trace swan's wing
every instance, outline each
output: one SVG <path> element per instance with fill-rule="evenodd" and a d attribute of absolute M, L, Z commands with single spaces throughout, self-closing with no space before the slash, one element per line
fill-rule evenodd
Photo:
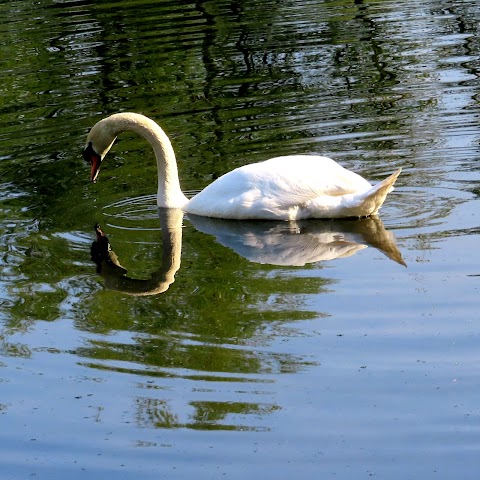
<path fill-rule="evenodd" d="M 274 158 L 263 162 L 247 165 L 236 169 L 222 176 L 189 201 L 186 209 L 188 213 L 206 216 L 228 218 L 292 218 L 291 209 L 301 206 L 317 197 L 338 197 L 346 194 L 363 192 L 372 187 L 367 181 L 358 175 L 345 169 L 329 158 L 316 156 L 288 156 Z"/>
<path fill-rule="evenodd" d="M 261 185 L 266 194 L 281 196 L 298 197 L 300 201 L 306 201 L 316 197 L 325 196 L 339 196 L 347 194 L 363 192 L 371 188 L 371 184 L 359 175 L 346 169 L 328 157 L 318 156 L 297 155 L 291 156 L 278 157 L 262 162 L 250 165 L 237 169 L 254 181 L 257 185 Z"/>

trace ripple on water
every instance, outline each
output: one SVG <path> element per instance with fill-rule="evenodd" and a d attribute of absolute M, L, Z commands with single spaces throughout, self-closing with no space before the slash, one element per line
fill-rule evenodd
<path fill-rule="evenodd" d="M 115 342 L 115 335 L 110 339 L 91 339 L 85 347 L 77 349 L 76 354 L 82 359 L 80 363 L 96 371 L 131 375 L 137 385 L 137 394 L 134 400 L 137 424 L 142 427 L 155 428 L 189 428 L 207 430 L 269 431 L 265 419 L 281 409 L 276 400 L 273 386 L 277 374 L 298 371 L 314 364 L 299 356 L 277 353 L 267 350 L 202 341 L 174 332 L 164 336 L 136 335 L 126 343 Z"/>
<path fill-rule="evenodd" d="M 357 2 L 308 0 L 300 2 L 187 2 L 157 1 L 87 2 L 80 0 L 41 2 L 0 2 L 2 56 L 0 62 L 1 209 L 0 368 L 2 386 L 0 456 L 3 472 L 13 478 L 90 476 L 200 478 L 219 476 L 336 477 L 375 476 L 385 478 L 478 477 L 478 406 L 472 393 L 478 384 L 476 311 L 478 302 L 477 251 L 479 224 L 478 30 L 480 11 L 477 1 L 459 0 Z M 100 186 L 88 186 L 79 151 L 94 120 L 118 110 L 139 110 L 158 120 L 172 137 L 185 186 L 198 189 L 234 167 L 280 154 L 317 153 L 328 155 L 374 182 L 401 166 L 405 169 L 379 215 L 387 227 L 393 229 L 411 259 L 406 270 L 366 250 L 346 260 L 296 269 L 253 264 L 192 228 L 185 234 L 181 268 L 167 294 L 144 299 L 106 289 L 88 256 L 94 221 L 101 221 L 120 257 L 145 277 L 162 262 L 161 238 L 154 194 L 154 164 L 130 167 L 151 148 L 142 140 L 123 137 L 110 154 Z M 208 430 L 270 431 L 266 436 L 208 434 Z"/>
<path fill-rule="evenodd" d="M 108 226 L 121 229 L 150 230 L 160 230 L 158 218 L 158 208 L 156 204 L 156 195 L 147 195 L 136 197 L 126 197 L 102 208 L 102 214 L 107 218 Z"/>

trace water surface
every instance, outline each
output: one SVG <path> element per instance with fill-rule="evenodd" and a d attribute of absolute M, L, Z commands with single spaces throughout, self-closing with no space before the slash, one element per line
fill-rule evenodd
<path fill-rule="evenodd" d="M 477 387 L 478 373 L 479 216 L 479 7 L 475 1 L 332 1 L 179 2 L 19 1 L 0 4 L 1 25 L 0 188 L 1 275 L 0 304 L 0 461 L 3 478 L 201 478 L 304 478 L 477 479 L 480 438 Z M 173 140 L 184 190 L 193 193 L 235 167 L 281 154 L 306 153 L 327 154 L 375 183 L 401 166 L 404 170 L 377 219 L 345 222 L 312 221 L 300 225 L 201 221 L 192 217 L 180 219 L 182 227 L 167 236 L 155 205 L 156 171 L 149 145 L 133 135 L 124 134 L 109 155 L 97 185 L 88 184 L 88 169 L 80 155 L 89 126 L 110 113 L 129 110 L 144 113 L 158 121 Z M 98 273 L 89 255 L 96 221 L 101 223 L 130 281 L 119 280 L 115 272 Z M 150 291 L 163 281 L 163 293 Z"/>

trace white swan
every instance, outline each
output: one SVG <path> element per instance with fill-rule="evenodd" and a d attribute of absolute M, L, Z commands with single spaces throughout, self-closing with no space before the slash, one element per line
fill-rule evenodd
<path fill-rule="evenodd" d="M 83 156 L 91 165 L 91 181 L 96 181 L 101 163 L 119 133 L 126 131 L 133 131 L 145 138 L 154 149 L 158 168 L 158 184 L 157 203 L 159 207 L 179 208 L 188 213 L 209 217 L 229 219 L 261 219 L 294 220 L 310 218 L 336 218 L 369 216 L 377 213 L 401 171 L 401 168 L 374 187 L 360 176 L 342 167 L 330 158 L 319 156 L 297 155 L 278 157 L 262 162 L 242 166 L 220 177 L 190 200 L 181 192 L 174 150 L 168 137 L 154 121 L 142 115 L 134 113 L 118 113 L 99 121 L 89 132 Z"/>

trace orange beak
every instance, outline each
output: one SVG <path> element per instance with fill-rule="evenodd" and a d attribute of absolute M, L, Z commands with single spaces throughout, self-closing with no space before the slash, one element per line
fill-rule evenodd
<path fill-rule="evenodd" d="M 101 161 L 99 156 L 92 156 L 91 161 L 91 170 L 90 179 L 92 183 L 96 183 L 97 178 L 100 170 L 100 165 Z"/>
<path fill-rule="evenodd" d="M 87 146 L 83 152 L 83 157 L 91 166 L 90 180 L 93 184 L 96 182 L 100 169 L 101 159 L 100 155 L 97 154 L 93 148 L 91 143 Z"/>

